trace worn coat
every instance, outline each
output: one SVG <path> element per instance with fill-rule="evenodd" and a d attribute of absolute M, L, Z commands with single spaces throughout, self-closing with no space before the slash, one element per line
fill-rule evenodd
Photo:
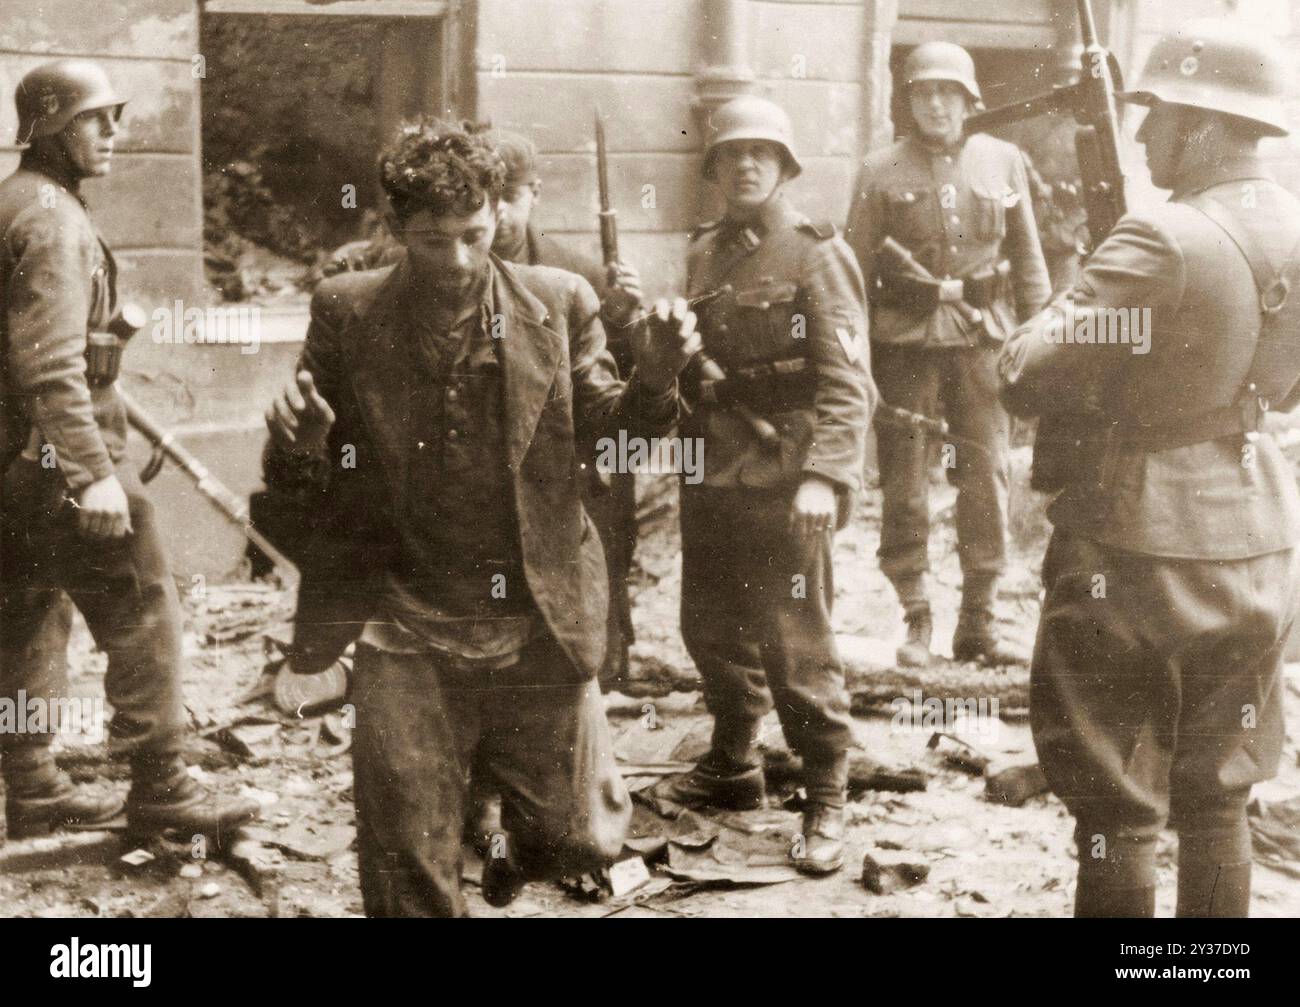
<path fill-rule="evenodd" d="M 676 395 L 653 398 L 642 391 L 634 373 L 628 383 L 618 382 L 605 342 L 596 295 L 582 277 L 549 267 L 511 265 L 493 257 L 490 280 L 500 321 L 498 346 L 504 381 L 506 449 L 528 588 L 548 627 L 581 675 L 595 675 L 604 653 L 607 600 L 606 574 L 600 544 L 580 502 L 575 437 L 627 428 L 630 436 L 658 436 L 676 422 Z M 404 263 L 383 269 L 337 275 L 320 284 L 313 298 L 311 323 L 299 367 L 312 372 L 317 387 L 336 412 L 320 492 L 321 518 L 305 563 L 295 622 L 295 669 L 308 672 L 328 665 L 364 627 L 377 595 L 377 584 L 396 545 L 395 523 L 409 518 L 408 498 L 422 490 L 407 479 L 412 438 L 408 400 L 413 379 L 398 341 L 407 331 L 397 298 L 407 281 Z M 346 447 L 354 448 L 354 465 L 343 465 Z"/>

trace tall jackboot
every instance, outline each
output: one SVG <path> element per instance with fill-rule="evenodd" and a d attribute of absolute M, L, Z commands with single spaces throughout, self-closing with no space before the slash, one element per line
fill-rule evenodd
<path fill-rule="evenodd" d="M 1074 915 L 1078 918 L 1150 918 L 1154 917 L 1156 886 L 1155 844 L 1154 837 L 1114 835 L 1105 827 L 1090 827 L 1076 822 L 1076 841 L 1079 859 Z M 1091 838 L 1098 835 L 1109 836 L 1102 856 L 1092 858 Z"/>
<path fill-rule="evenodd" d="M 115 795 L 97 796 L 78 788 L 56 764 L 49 745 L 28 745 L 10 747 L 3 753 L 1 765 L 6 791 L 6 826 L 8 839 L 20 839 L 45 835 L 56 829 L 67 826 L 87 827 L 102 824 L 116 817 L 122 810 L 123 800 Z"/>
<path fill-rule="evenodd" d="M 1246 918 L 1249 914 L 1251 876 L 1250 845 L 1248 827 L 1243 823 L 1242 830 L 1229 834 L 1180 834 L 1179 842 L 1176 916 L 1181 917 L 1212 918 Z"/>
<path fill-rule="evenodd" d="M 202 834 L 218 845 L 238 826 L 257 817 L 260 809 L 258 803 L 248 798 L 227 798 L 209 792 L 189 775 L 185 762 L 177 752 L 144 750 L 132 754 L 131 762 L 133 782 L 126 803 L 128 830 L 135 835 L 148 835 L 170 830 L 191 834 Z"/>
<path fill-rule="evenodd" d="M 1094 881 L 1086 881 L 1081 878 L 1077 884 L 1074 912 L 1075 918 L 1154 918 L 1156 887 L 1128 888 L 1103 887 Z"/>

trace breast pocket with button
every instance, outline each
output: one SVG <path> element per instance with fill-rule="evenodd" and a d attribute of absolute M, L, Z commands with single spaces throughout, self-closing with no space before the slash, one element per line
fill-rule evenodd
<path fill-rule="evenodd" d="M 940 211 L 936 191 L 930 188 L 892 190 L 885 194 L 887 233 L 911 249 L 934 238 L 941 232 L 939 216 Z"/>
<path fill-rule="evenodd" d="M 1011 190 L 1005 193 L 993 191 L 993 187 L 978 187 L 972 191 L 974 228 L 975 238 L 981 242 L 1000 242 L 1006 235 L 1006 201 L 1016 194 Z"/>

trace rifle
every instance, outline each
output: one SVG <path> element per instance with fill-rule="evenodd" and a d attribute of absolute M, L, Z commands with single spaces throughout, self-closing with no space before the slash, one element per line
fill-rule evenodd
<path fill-rule="evenodd" d="M 286 582 L 292 585 L 298 581 L 297 566 L 254 527 L 245 503 L 214 476 L 199 459 L 183 446 L 136 402 L 119 384 L 116 389 L 126 411 L 128 423 L 153 445 L 153 455 L 140 474 L 143 482 L 149 482 L 157 475 L 165 461 L 170 460 L 186 474 L 202 495 L 278 568 Z M 108 328 L 118 340 L 125 344 L 143 325 L 145 314 L 136 304 L 125 304 L 116 312 Z"/>
<path fill-rule="evenodd" d="M 1122 88 L 1122 76 L 1116 57 L 1099 43 L 1090 0 L 1077 0 L 1083 47 L 1080 79 L 1074 84 L 1057 87 L 1042 95 L 970 116 L 964 124 L 967 135 L 1046 113 L 1070 113 L 1079 125 L 1075 139 L 1090 241 L 1086 251 L 1094 249 L 1110 232 L 1126 210 L 1124 180 L 1119 157 L 1119 120 L 1115 96 Z"/>
<path fill-rule="evenodd" d="M 608 174 L 608 158 L 603 119 L 598 108 L 595 114 L 595 131 L 597 150 L 597 169 L 600 210 L 598 215 L 603 264 L 607 267 L 619 261 L 617 225 L 616 217 L 617 212 L 612 205 Z"/>
<path fill-rule="evenodd" d="M 602 258 L 606 267 L 619 261 L 616 211 L 612 206 L 608 175 L 608 158 L 603 121 L 598 109 L 595 115 L 595 128 L 597 160 L 597 177 L 600 203 L 599 220 Z M 772 424 L 743 404 L 734 404 L 728 408 L 744 420 L 765 450 L 780 450 L 780 435 Z M 701 349 L 694 358 L 702 378 L 711 381 L 724 380 L 726 376 L 721 367 Z M 691 299 L 690 306 L 731 292 L 728 286 Z M 651 313 L 645 312 L 625 323 L 622 328 L 628 329 L 649 319 Z"/>
<path fill-rule="evenodd" d="M 973 115 L 965 121 L 967 135 L 1049 112 L 1070 113 L 1079 125 L 1075 137 L 1089 240 L 1082 249 L 1088 255 L 1103 241 L 1126 211 L 1124 180 L 1119 157 L 1119 121 L 1115 94 L 1122 89 L 1122 77 L 1116 57 L 1099 43 L 1090 0 L 1076 0 L 1082 40 L 1081 75 L 1077 83 L 1058 87 L 1040 96 Z M 1086 463 L 1092 442 L 1105 431 L 1103 418 L 1091 413 L 1047 413 L 1040 417 L 1035 440 L 1030 486 L 1039 491 L 1052 492 L 1063 487 Z"/>

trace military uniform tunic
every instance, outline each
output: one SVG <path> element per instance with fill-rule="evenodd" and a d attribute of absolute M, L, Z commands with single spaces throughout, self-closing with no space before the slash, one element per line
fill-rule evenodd
<path fill-rule="evenodd" d="M 1005 568 L 1008 486 L 1008 422 L 998 401 L 994 365 L 997 346 L 1020 318 L 1028 317 L 1045 303 L 1051 290 L 1035 224 L 1022 155 L 1013 145 L 979 133 L 949 148 L 907 138 L 866 158 L 856 185 L 846 233 L 866 278 L 870 297 L 873 374 L 885 403 L 931 416 L 941 404 L 954 436 L 955 453 L 948 477 L 960 488 L 957 505 L 958 551 L 965 579 L 982 581 L 985 596 L 966 600 L 979 606 L 991 600 L 989 584 Z M 886 421 L 876 427 L 884 501 L 880 561 L 906 607 L 923 601 L 930 526 L 926 443 L 914 430 Z M 887 236 L 902 244 L 936 280 L 972 278 L 986 296 L 978 306 L 982 319 L 916 284 L 904 287 L 896 281 L 900 268 L 876 252 Z"/>
<path fill-rule="evenodd" d="M 843 758 L 849 738 L 846 695 L 831 626 L 831 532 L 811 544 L 800 543 L 788 529 L 794 493 L 805 478 L 818 477 L 836 487 L 843 521 L 861 480 L 864 440 L 874 403 L 861 278 L 851 253 L 830 226 L 811 223 L 777 195 L 750 225 L 726 219 L 697 230 L 688 253 L 688 296 L 695 299 L 704 349 L 728 376 L 721 385 L 711 385 L 695 364 L 683 376 L 684 394 L 696 403 L 680 434 L 703 439 L 702 483 L 682 479 L 681 492 L 683 567 L 682 626 L 685 643 L 702 676 L 706 701 L 715 719 L 714 750 L 741 764 L 752 760 L 755 728 L 774 698 L 788 742 L 805 760 L 810 798 L 833 804 L 843 802 Z M 737 406 L 769 421 L 779 434 L 779 445 L 765 447 Z"/>
<path fill-rule="evenodd" d="M 177 594 L 151 506 L 133 468 L 125 460 L 127 417 L 113 383 L 87 381 L 87 333 L 104 329 L 117 304 L 113 259 L 90 219 L 73 179 L 29 150 L 17 171 L 0 184 L 0 405 L 0 474 L 0 696 L 50 696 L 67 647 L 66 592 L 81 611 L 98 645 L 107 653 L 106 694 L 115 711 L 110 733 L 114 743 L 157 751 L 179 745 L 184 723 L 179 681 L 181 618 Z M 87 485 L 115 474 L 126 492 L 133 532 L 121 540 L 94 541 L 80 536 L 71 503 Z M 24 741 L 48 745 L 53 735 L 5 736 L 6 746 Z"/>
<path fill-rule="evenodd" d="M 1151 430 L 1189 429 L 1203 414 L 1236 401 L 1249 368 L 1260 323 L 1260 301 L 1250 269 L 1226 232 L 1195 205 L 1210 198 L 1226 206 L 1276 265 L 1300 240 L 1300 203 L 1270 180 L 1254 158 L 1222 164 L 1183 185 L 1169 203 L 1124 217 L 1091 257 L 1075 287 L 1009 339 L 1000 363 L 1008 406 L 1022 415 L 1074 414 L 1087 410 L 1086 388 L 1103 404 L 1111 443 L 1096 465 L 1077 465 L 1049 511 L 1055 529 L 1042 572 L 1046 593 L 1032 669 L 1031 720 L 1038 754 L 1050 784 L 1076 817 L 1080 842 L 1093 843 L 1097 834 L 1147 847 L 1170 817 L 1181 832 L 1205 834 L 1243 829 L 1250 785 L 1276 773 L 1283 735 L 1280 670 L 1298 587 L 1295 546 L 1300 537 L 1300 502 L 1293 471 L 1269 435 L 1249 440 L 1241 433 L 1163 446 L 1142 441 Z M 1150 307 L 1149 330 L 1142 341 L 1077 342 L 1061 338 L 1060 321 L 1069 312 L 1075 333 L 1087 332 L 1083 319 L 1130 307 Z M 1136 888 L 1153 882 L 1139 877 L 1116 879 Z"/>

